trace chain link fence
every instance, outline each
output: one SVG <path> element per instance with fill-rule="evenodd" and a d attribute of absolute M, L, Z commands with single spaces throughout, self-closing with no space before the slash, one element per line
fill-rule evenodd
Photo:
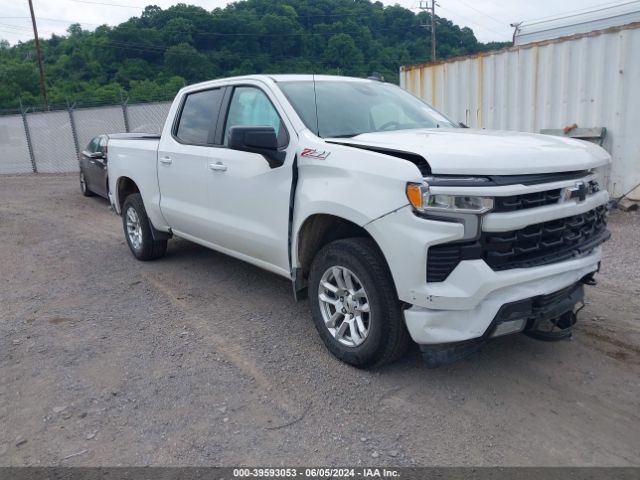
<path fill-rule="evenodd" d="M 34 170 L 31 162 L 30 141 L 27 140 L 27 130 L 25 127 L 25 117 L 22 115 L 9 115 L 0 117 L 0 174 L 19 173 L 32 173 Z"/>
<path fill-rule="evenodd" d="M 94 136 L 101 134 L 131 132 L 160 133 L 172 102 L 160 102 L 130 105 L 125 102 L 119 105 L 110 105 L 85 108 L 75 108 L 71 106 L 60 110 L 40 112 L 25 110 L 18 114 L 0 116 L 0 174 L 59 173 L 77 172 L 79 168 L 79 156 Z"/>

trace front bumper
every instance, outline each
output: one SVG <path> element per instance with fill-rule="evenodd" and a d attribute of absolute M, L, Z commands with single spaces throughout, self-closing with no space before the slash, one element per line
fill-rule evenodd
<path fill-rule="evenodd" d="M 429 246 L 459 240 L 463 235 L 462 224 L 419 219 L 408 207 L 396 211 L 365 226 L 384 253 L 396 286 L 398 299 L 412 306 L 404 311 L 406 325 L 413 340 L 418 344 L 429 345 L 458 342 L 482 337 L 490 326 L 502 306 L 509 303 L 538 296 L 551 294 L 578 282 L 586 276 L 598 270 L 602 249 L 601 245 L 581 257 L 540 266 L 494 271 L 482 260 L 467 260 L 460 262 L 444 282 L 425 282 L 427 255 Z"/>
<path fill-rule="evenodd" d="M 500 272 L 493 272 L 481 261 L 464 262 L 456 269 L 466 272 L 478 287 L 475 291 L 470 291 L 468 297 L 442 298 L 440 303 L 458 306 L 469 305 L 470 309 L 434 309 L 414 306 L 404 311 L 406 324 L 412 339 L 419 344 L 437 344 L 457 342 L 483 337 L 488 331 L 503 305 L 539 296 L 549 295 L 574 284 L 591 273 L 597 271 L 601 255 L 601 246 L 591 254 L 582 258 L 541 267 Z M 463 276 L 457 275 L 458 281 L 463 280 Z M 474 265 L 465 265 L 465 263 L 474 263 Z M 446 283 L 454 280 L 450 278 Z"/>

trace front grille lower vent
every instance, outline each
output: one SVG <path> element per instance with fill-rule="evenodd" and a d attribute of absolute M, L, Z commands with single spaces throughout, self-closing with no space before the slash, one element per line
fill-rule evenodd
<path fill-rule="evenodd" d="M 494 270 L 505 270 L 515 268 L 525 268 L 559 262 L 587 253 L 611 237 L 606 227 L 607 217 L 607 207 L 602 205 L 586 213 L 529 226 L 519 230 L 507 232 L 483 232 L 479 240 L 474 242 L 437 245 L 429 248 L 427 263 L 427 282 L 443 282 L 462 260 L 482 259 Z"/>

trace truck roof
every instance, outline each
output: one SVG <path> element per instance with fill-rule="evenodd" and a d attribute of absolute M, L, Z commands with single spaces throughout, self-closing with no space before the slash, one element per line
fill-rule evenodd
<path fill-rule="evenodd" d="M 271 81 L 278 83 L 279 82 L 302 81 L 311 81 L 315 78 L 315 81 L 330 81 L 361 82 L 373 82 L 378 80 L 362 78 L 342 76 L 332 75 L 293 74 L 292 74 L 258 74 L 254 75 L 248 75 L 242 76 L 226 77 L 202 82 L 184 87 L 190 90 L 194 87 L 208 85 L 213 85 L 217 83 L 229 81 L 248 80 Z"/>

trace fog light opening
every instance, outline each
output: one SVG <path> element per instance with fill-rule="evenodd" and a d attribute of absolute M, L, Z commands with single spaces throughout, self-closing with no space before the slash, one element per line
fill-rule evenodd
<path fill-rule="evenodd" d="M 497 337 L 509 334 L 521 332 L 525 327 L 527 319 L 518 319 L 516 320 L 512 320 L 499 323 L 494 330 L 491 337 Z"/>

